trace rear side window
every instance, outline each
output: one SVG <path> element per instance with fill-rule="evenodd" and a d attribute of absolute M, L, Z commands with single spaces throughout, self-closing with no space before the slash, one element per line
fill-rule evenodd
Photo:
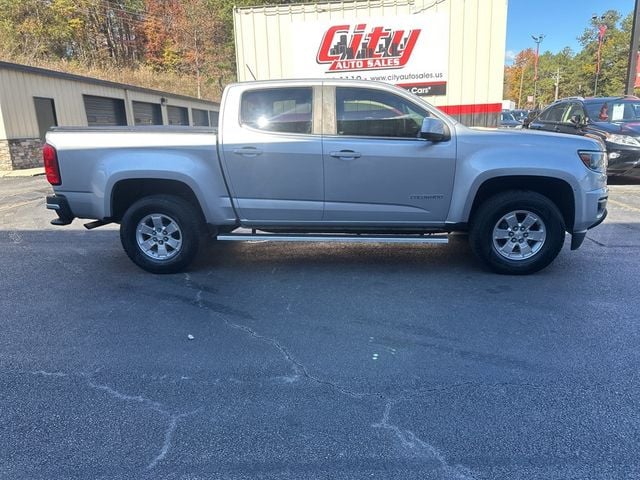
<path fill-rule="evenodd" d="M 241 102 L 241 113 L 240 118 L 241 124 L 261 130 L 277 132 L 307 134 L 312 133 L 312 87 L 293 87 L 291 88 L 278 88 L 251 90 L 244 93 Z"/>

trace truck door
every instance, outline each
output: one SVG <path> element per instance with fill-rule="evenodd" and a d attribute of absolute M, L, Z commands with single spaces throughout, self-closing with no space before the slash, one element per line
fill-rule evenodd
<path fill-rule="evenodd" d="M 314 102 L 314 89 L 321 93 L 321 87 L 303 86 L 257 86 L 249 89 L 233 88 L 225 99 L 221 121 L 221 152 L 230 190 L 240 217 L 245 224 L 262 225 L 321 221 L 322 216 L 324 195 L 321 134 L 321 103 Z"/>
<path fill-rule="evenodd" d="M 325 96 L 336 101 L 333 105 L 325 105 L 325 116 L 329 110 L 336 113 L 330 122 L 325 122 L 327 132 L 323 139 L 325 178 L 325 221 L 333 223 L 357 223 L 361 225 L 423 225 L 445 223 L 450 204 L 455 170 L 456 147 L 454 131 L 449 141 L 434 143 L 419 138 L 423 117 L 431 115 L 426 108 L 404 97 L 382 89 L 337 86 L 325 88 Z"/>

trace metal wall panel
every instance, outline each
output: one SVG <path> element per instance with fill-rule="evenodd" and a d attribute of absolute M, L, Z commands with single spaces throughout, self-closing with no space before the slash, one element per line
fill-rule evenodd
<path fill-rule="evenodd" d="M 507 0 L 417 0 L 413 2 L 403 0 L 317 3 L 263 7 L 235 8 L 234 13 L 238 81 L 253 80 L 252 72 L 258 80 L 277 78 L 291 78 L 295 60 L 293 53 L 292 22 L 311 22 L 333 20 L 345 20 L 354 21 L 361 17 L 385 17 L 405 15 L 419 15 L 424 12 L 446 13 L 449 19 L 449 42 L 447 94 L 440 96 L 425 96 L 426 101 L 438 106 L 461 106 L 454 115 L 465 116 L 486 123 L 495 122 L 496 112 L 491 113 L 492 119 L 488 119 L 487 109 L 500 110 L 496 105 L 502 101 L 504 56 L 506 39 Z"/>
<path fill-rule="evenodd" d="M 220 108 L 211 101 L 175 97 L 168 93 L 155 93 L 119 87 L 113 87 L 91 83 L 90 79 L 85 83 L 81 81 L 64 79 L 37 73 L 24 72 L 0 66 L 0 139 L 39 138 L 38 122 L 33 97 L 54 98 L 58 126 L 87 126 L 87 119 L 82 95 L 89 95 L 122 99 L 125 104 L 129 125 L 134 125 L 132 101 L 136 101 L 178 106 L 189 109 L 196 108 L 216 111 Z M 166 124 L 166 107 L 163 105 L 162 109 Z"/>

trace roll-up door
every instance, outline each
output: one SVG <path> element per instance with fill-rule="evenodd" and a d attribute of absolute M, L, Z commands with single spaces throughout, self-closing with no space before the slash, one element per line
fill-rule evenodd
<path fill-rule="evenodd" d="M 186 107 L 168 106 L 167 109 L 167 113 L 169 125 L 189 125 L 188 110 Z"/>
<path fill-rule="evenodd" d="M 215 111 L 209 111 L 210 126 L 216 127 L 218 126 L 218 122 L 219 112 Z"/>
<path fill-rule="evenodd" d="M 125 105 L 123 100 L 114 98 L 83 95 L 87 121 L 89 126 L 126 126 L 127 124 L 125 109 Z"/>
<path fill-rule="evenodd" d="M 163 124 L 160 104 L 157 104 L 145 102 L 133 101 L 133 108 L 135 125 L 161 125 Z"/>
<path fill-rule="evenodd" d="M 205 110 L 195 109 L 195 107 L 192 111 L 192 115 L 194 126 L 209 126 L 208 112 Z"/>

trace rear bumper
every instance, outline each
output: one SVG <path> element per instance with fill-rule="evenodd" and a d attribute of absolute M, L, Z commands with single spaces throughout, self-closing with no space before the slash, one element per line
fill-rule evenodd
<path fill-rule="evenodd" d="M 51 220 L 51 224 L 61 226 L 70 224 L 74 220 L 75 216 L 72 211 L 66 198 L 62 195 L 51 195 L 46 197 L 46 208 L 57 212 L 58 218 Z"/>

